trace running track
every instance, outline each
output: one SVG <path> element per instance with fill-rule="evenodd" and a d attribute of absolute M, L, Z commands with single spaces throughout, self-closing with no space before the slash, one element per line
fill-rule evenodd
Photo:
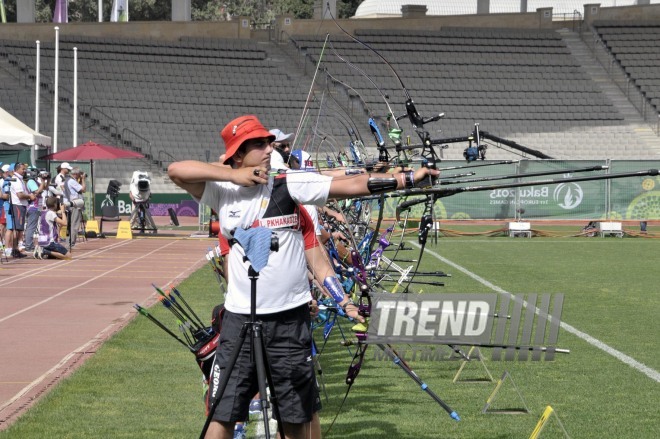
<path fill-rule="evenodd" d="M 150 304 L 154 296 L 153 284 L 163 286 L 169 283 L 178 283 L 206 262 L 205 253 L 215 243 L 209 239 L 172 235 L 167 237 L 157 235 L 130 240 L 104 239 L 90 239 L 75 246 L 72 260 L 36 260 L 29 258 L 5 261 L 0 266 L 0 431 L 14 421 L 61 379 L 67 376 L 93 354 L 104 341 L 118 331 L 137 314 L 132 307 L 133 303 Z"/>

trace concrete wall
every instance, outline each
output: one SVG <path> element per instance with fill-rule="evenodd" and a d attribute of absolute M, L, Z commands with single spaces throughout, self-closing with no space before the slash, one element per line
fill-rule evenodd
<path fill-rule="evenodd" d="M 137 38 L 153 38 L 168 41 L 176 40 L 182 36 L 226 38 L 250 38 L 252 32 L 241 25 L 245 16 L 229 22 L 145 22 L 113 23 L 82 22 L 60 24 L 60 35 L 78 35 Z M 360 28 L 379 29 L 404 29 L 437 30 L 445 26 L 515 28 L 526 28 L 533 29 L 547 26 L 540 22 L 538 12 L 521 14 L 495 14 L 409 18 L 351 19 L 339 20 L 341 26 L 350 33 Z M 0 27 L 0 38 L 49 41 L 54 39 L 53 23 L 10 23 Z M 290 34 L 311 34 L 326 33 L 337 34 L 341 33 L 332 20 L 291 20 L 291 24 L 280 28 Z"/>
<path fill-rule="evenodd" d="M 101 23 L 93 22 L 81 22 L 62 24 L 57 24 L 60 28 L 60 36 L 73 35 L 81 35 L 101 37 L 130 38 L 152 38 L 164 41 L 174 41 L 183 36 L 222 38 L 241 38 L 240 25 L 240 20 L 228 22 L 141 22 L 117 23 L 105 22 Z M 0 26 L 0 38 L 6 39 L 54 41 L 54 23 L 10 23 Z"/>
<path fill-rule="evenodd" d="M 343 29 L 351 33 L 360 28 L 377 29 L 389 29 L 438 30 L 445 26 L 458 27 L 505 28 L 535 29 L 552 27 L 542 23 L 538 12 L 520 14 L 494 14 L 447 16 L 429 16 L 422 18 L 398 18 L 352 19 L 337 20 Z M 291 26 L 290 34 L 337 34 L 342 33 L 331 20 L 294 20 Z"/>
<path fill-rule="evenodd" d="M 60 35 L 81 35 L 111 37 L 151 38 L 167 41 L 174 41 L 183 36 L 219 38 L 249 38 L 264 39 L 267 33 L 242 26 L 246 17 L 239 17 L 231 22 L 153 22 L 105 23 L 89 22 L 60 24 Z M 553 22 L 547 17 L 548 8 L 541 8 L 535 12 L 521 13 L 464 15 L 454 16 L 435 16 L 419 18 L 399 18 L 347 19 L 339 20 L 340 26 L 352 33 L 359 28 L 378 29 L 401 29 L 438 30 L 444 27 L 512 28 L 527 29 L 553 29 L 559 27 L 566 27 L 568 22 Z M 290 16 L 277 18 L 275 28 L 269 35 L 280 40 L 286 39 L 286 35 L 303 34 L 340 34 L 341 32 L 332 20 L 295 20 Z M 594 3 L 598 8 L 597 15 L 586 14 L 585 21 L 587 25 L 593 20 L 660 20 L 660 5 L 654 5 L 602 8 L 598 3 Z M 54 41 L 53 23 L 10 23 L 0 26 L 0 38 L 9 39 Z M 284 24 L 284 18 L 289 19 L 288 24 Z"/>
<path fill-rule="evenodd" d="M 585 5 L 585 24 L 589 25 L 595 20 L 609 20 L 632 21 L 639 21 L 660 20 L 660 4 L 617 7 L 600 7 L 600 3 L 594 2 L 593 4 Z M 591 6 L 597 6 L 597 15 L 591 14 L 587 9 L 591 10 Z"/>

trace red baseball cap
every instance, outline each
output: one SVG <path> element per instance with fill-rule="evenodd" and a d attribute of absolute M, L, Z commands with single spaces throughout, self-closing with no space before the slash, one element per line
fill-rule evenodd
<path fill-rule="evenodd" d="M 269 138 L 271 142 L 276 138 L 263 126 L 256 116 L 252 115 L 245 115 L 234 119 L 225 126 L 221 132 L 222 137 L 226 147 L 225 158 L 225 164 L 236 152 L 243 143 L 248 140 L 258 138 Z"/>

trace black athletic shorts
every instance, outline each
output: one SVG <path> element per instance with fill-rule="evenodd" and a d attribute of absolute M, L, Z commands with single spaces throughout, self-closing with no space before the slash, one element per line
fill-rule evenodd
<path fill-rule="evenodd" d="M 283 422 L 301 424 L 311 421 L 313 413 L 320 411 L 321 405 L 311 351 L 311 333 L 309 308 L 306 304 L 294 309 L 267 315 L 261 315 L 256 318 L 263 323 L 263 337 L 266 348 L 267 361 L 272 377 L 279 411 Z M 216 421 L 230 422 L 245 421 L 248 417 L 249 403 L 258 391 L 257 371 L 250 358 L 250 337 L 248 333 L 242 346 L 241 352 L 231 372 L 230 378 L 221 400 L 213 416 Z M 239 339 L 241 328 L 249 316 L 237 314 L 225 310 L 223 318 L 221 335 L 210 382 L 208 408 L 213 403 L 220 379 L 225 371 L 234 348 Z"/>

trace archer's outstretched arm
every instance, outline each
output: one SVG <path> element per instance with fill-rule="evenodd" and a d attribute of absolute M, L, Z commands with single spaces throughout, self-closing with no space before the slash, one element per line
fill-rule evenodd
<path fill-rule="evenodd" d="M 427 176 L 437 177 L 440 174 L 438 170 L 422 167 L 414 171 L 409 171 L 391 174 L 389 173 L 377 173 L 354 175 L 333 178 L 330 188 L 329 198 L 349 198 L 369 195 L 414 187 L 419 182 L 425 180 Z"/>

